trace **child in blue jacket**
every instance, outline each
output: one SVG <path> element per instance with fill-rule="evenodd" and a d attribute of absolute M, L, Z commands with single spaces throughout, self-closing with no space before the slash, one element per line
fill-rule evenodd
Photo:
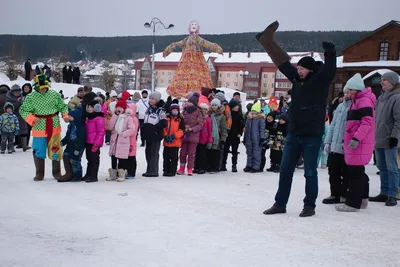
<path fill-rule="evenodd" d="M 76 182 L 83 181 L 82 176 L 82 170 L 81 159 L 84 151 L 85 145 L 86 135 L 85 122 L 82 116 L 82 111 L 81 107 L 77 107 L 73 110 L 69 111 L 69 116 L 73 118 L 68 127 L 68 129 L 65 137 L 61 140 L 61 144 L 66 146 L 63 156 L 63 160 L 66 174 L 59 179 L 58 182 Z"/>

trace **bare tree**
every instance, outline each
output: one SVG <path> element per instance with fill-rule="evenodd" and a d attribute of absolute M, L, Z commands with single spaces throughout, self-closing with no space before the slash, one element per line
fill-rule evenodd
<path fill-rule="evenodd" d="M 102 83 L 106 92 L 110 92 L 113 87 L 114 87 L 114 82 L 115 84 L 116 76 L 111 72 L 113 71 L 104 71 L 102 75 Z"/>

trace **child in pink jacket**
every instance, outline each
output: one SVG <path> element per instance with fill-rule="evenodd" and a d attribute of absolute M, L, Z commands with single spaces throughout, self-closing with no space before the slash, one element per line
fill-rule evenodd
<path fill-rule="evenodd" d="M 86 152 L 86 157 L 88 162 L 86 175 L 84 177 L 87 183 L 98 182 L 98 173 L 100 162 L 100 148 L 103 146 L 105 133 L 105 120 L 104 115 L 101 110 L 101 106 L 98 102 L 94 100 L 87 105 L 87 119 L 85 125 L 87 135 L 86 136 L 85 146 Z"/>
<path fill-rule="evenodd" d="M 137 164 L 136 156 L 137 148 L 137 138 L 139 127 L 139 122 L 136 116 L 136 104 L 129 100 L 127 101 L 128 105 L 128 110 L 131 109 L 132 111 L 131 117 L 133 121 L 134 127 L 135 130 L 133 135 L 130 138 L 130 150 L 128 160 L 128 166 L 126 179 L 131 179 L 135 178 L 136 174 Z"/>
<path fill-rule="evenodd" d="M 352 95 L 352 103 L 348 110 L 346 126 L 346 131 L 344 137 L 344 143 L 345 161 L 348 166 L 348 171 L 349 185 L 345 203 L 336 205 L 336 210 L 344 212 L 353 212 L 367 208 L 368 203 L 369 185 L 369 179 L 365 172 L 365 165 L 369 164 L 373 154 L 375 137 L 375 114 L 374 110 L 376 98 L 372 92 L 371 88 L 366 88 L 360 74 L 356 74 L 347 82 L 346 87 Z"/>
<path fill-rule="evenodd" d="M 198 106 L 201 110 L 203 118 L 203 124 L 202 128 L 200 132 L 199 142 L 196 149 L 194 172 L 198 174 L 204 174 L 206 171 L 208 165 L 207 160 L 207 151 L 211 148 L 213 143 L 212 130 L 212 123 L 211 119 L 209 115 L 209 107 L 206 103 L 202 103 Z"/>
<path fill-rule="evenodd" d="M 117 102 L 115 109 L 115 112 L 108 123 L 108 129 L 112 129 L 112 134 L 111 134 L 109 155 L 110 155 L 112 163 L 112 167 L 109 171 L 109 177 L 105 180 L 110 181 L 116 180 L 119 182 L 123 182 L 126 178 L 129 161 L 128 161 L 130 150 L 132 149 L 131 144 L 131 136 L 135 134 L 135 128 L 131 115 L 132 117 L 133 110 L 129 109 L 126 101 L 122 99 Z"/>

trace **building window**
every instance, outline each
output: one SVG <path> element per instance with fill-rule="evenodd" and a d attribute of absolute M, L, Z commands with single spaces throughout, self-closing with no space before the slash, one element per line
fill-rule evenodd
<path fill-rule="evenodd" d="M 226 87 L 229 87 L 230 85 L 230 83 L 228 82 L 226 82 Z"/>
<path fill-rule="evenodd" d="M 278 70 L 276 73 L 276 79 L 287 79 L 287 78 L 283 73 Z"/>
<path fill-rule="evenodd" d="M 164 82 L 164 80 L 161 80 L 162 85 Z"/>
<path fill-rule="evenodd" d="M 291 88 L 292 86 L 293 85 L 289 82 L 276 82 L 276 88 Z"/>
<path fill-rule="evenodd" d="M 379 60 L 383 61 L 388 60 L 389 44 L 389 42 L 385 40 L 383 41 L 382 42 L 381 40 L 380 45 Z"/>
<path fill-rule="evenodd" d="M 171 72 L 168 72 L 168 75 L 171 76 Z"/>
<path fill-rule="evenodd" d="M 343 91 L 343 84 L 339 83 L 335 83 L 334 86 L 334 96 L 336 97 L 339 93 Z"/>
<path fill-rule="evenodd" d="M 264 78 L 267 79 L 268 78 L 268 74 L 264 74 Z"/>
<path fill-rule="evenodd" d="M 398 47 L 398 60 L 400 60 L 400 41 L 399 40 L 397 45 Z"/>
<path fill-rule="evenodd" d="M 222 77 L 222 73 L 220 73 L 219 77 L 223 78 Z"/>
<path fill-rule="evenodd" d="M 263 86 L 265 89 L 267 87 L 267 83 L 264 83 Z"/>
<path fill-rule="evenodd" d="M 168 80 L 169 85 L 171 82 L 171 80 Z"/>
<path fill-rule="evenodd" d="M 235 75 L 237 78 L 239 74 L 237 73 Z"/>
<path fill-rule="evenodd" d="M 218 87 L 221 87 L 222 86 L 222 82 L 220 81 L 219 80 Z"/>
<path fill-rule="evenodd" d="M 227 78 L 230 78 L 230 73 L 227 73 Z"/>
<path fill-rule="evenodd" d="M 274 83 L 272 83 L 271 86 L 271 88 L 274 88 Z"/>
<path fill-rule="evenodd" d="M 160 74 L 164 76 L 164 72 L 163 72 Z"/>
<path fill-rule="evenodd" d="M 238 83 L 236 82 L 234 82 L 234 86 L 237 87 L 238 85 Z"/>

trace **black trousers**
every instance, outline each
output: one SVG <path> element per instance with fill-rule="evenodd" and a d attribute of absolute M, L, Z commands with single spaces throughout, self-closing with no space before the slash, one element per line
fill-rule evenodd
<path fill-rule="evenodd" d="M 238 149 L 240 141 L 238 137 L 237 139 L 239 140 L 233 142 L 229 140 L 225 143 L 223 154 L 222 165 L 225 166 L 226 166 L 227 162 L 227 160 L 230 148 L 231 148 L 232 156 L 232 166 L 236 166 L 237 165 L 238 153 Z"/>
<path fill-rule="evenodd" d="M 105 135 L 105 143 L 109 143 L 110 141 L 111 136 L 112 132 L 111 130 L 106 130 Z"/>
<path fill-rule="evenodd" d="M 272 149 L 270 153 L 270 158 L 271 164 L 275 164 L 280 166 L 282 161 L 282 159 L 283 151 L 274 150 Z"/>
<path fill-rule="evenodd" d="M 14 133 L 5 133 L 3 132 L 1 136 L 1 150 L 3 153 L 6 149 L 6 146 L 8 151 L 13 151 L 14 147 Z"/>
<path fill-rule="evenodd" d="M 135 177 L 136 176 L 137 164 L 136 156 L 130 156 L 127 160 L 127 167 L 128 175 Z"/>
<path fill-rule="evenodd" d="M 208 170 L 211 171 L 219 171 L 220 163 L 220 157 L 221 153 L 220 150 L 216 149 L 212 149 L 208 150 Z"/>
<path fill-rule="evenodd" d="M 159 171 L 159 153 L 161 141 L 155 141 L 151 142 L 147 141 L 146 144 L 145 152 L 147 164 L 147 169 L 146 173 L 149 174 L 154 175 L 158 175 Z"/>
<path fill-rule="evenodd" d="M 141 140 L 143 144 L 145 141 L 144 137 L 142 133 L 142 126 L 144 123 L 144 119 L 139 119 L 139 125 Z"/>
<path fill-rule="evenodd" d="M 328 168 L 331 196 L 337 197 L 346 197 L 348 188 L 349 181 L 348 176 L 348 167 L 345 162 L 343 154 L 335 153 L 330 153 L 328 160 L 329 162 L 329 170 Z"/>
<path fill-rule="evenodd" d="M 177 171 L 178 160 L 178 156 L 179 148 L 177 147 L 164 147 L 163 154 L 163 173 L 166 174 L 171 174 L 175 175 Z"/>
<path fill-rule="evenodd" d="M 346 205 L 350 206 L 359 210 L 361 206 L 362 199 L 369 197 L 369 177 L 365 173 L 365 166 L 348 166 L 348 171 L 349 183 L 347 195 L 346 200 Z"/>
<path fill-rule="evenodd" d="M 86 156 L 87 162 L 87 169 L 85 177 L 93 179 L 98 179 L 98 173 L 100 162 L 100 147 L 96 152 L 92 152 L 92 149 L 93 145 L 91 144 L 85 144 Z"/>
<path fill-rule="evenodd" d="M 120 159 L 114 156 L 111 156 L 111 161 L 112 169 L 122 169 L 127 170 L 128 168 L 128 159 Z"/>
<path fill-rule="evenodd" d="M 196 149 L 195 162 L 194 169 L 198 170 L 202 170 L 206 171 L 207 170 L 208 162 L 207 154 L 208 152 L 207 148 L 207 144 L 198 144 Z"/>

